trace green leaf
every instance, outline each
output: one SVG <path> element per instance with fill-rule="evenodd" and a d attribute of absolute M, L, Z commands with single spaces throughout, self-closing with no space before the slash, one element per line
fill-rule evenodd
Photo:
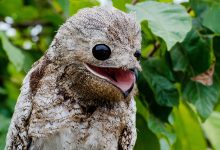
<path fill-rule="evenodd" d="M 190 77 L 192 77 L 204 72 L 209 69 L 210 66 L 212 62 L 212 50 L 213 52 L 211 37 L 207 37 L 203 35 L 202 35 L 197 31 L 193 28 L 188 34 L 186 38 L 183 43 L 179 44 L 181 43 L 176 44 L 172 51 L 170 52 L 173 65 L 173 69 L 176 71 L 180 71 L 184 72 L 187 76 L 182 82 L 181 80 L 182 86 L 182 88 L 183 98 L 188 101 L 194 104 L 202 118 L 207 118 L 212 111 L 215 104 L 217 103 L 219 94 L 219 87 L 217 82 L 216 77 L 215 77 L 214 84 L 211 86 L 205 86 L 199 83 L 192 81 L 191 81 Z M 181 78 L 184 78 L 183 74 Z M 214 76 L 219 76 L 217 74 Z"/>
<path fill-rule="evenodd" d="M 61 7 L 64 13 L 64 15 L 65 17 L 69 17 L 69 6 L 70 2 L 69 1 L 71 0 L 57 0 L 57 1 Z"/>
<path fill-rule="evenodd" d="M 59 27 L 62 23 L 63 25 L 64 20 L 65 19 L 61 17 L 63 16 L 57 15 L 59 14 L 53 12 L 50 10 L 43 10 L 43 14 L 40 15 L 42 15 L 41 17 L 44 22 L 46 22 L 51 23 L 57 27 Z M 44 30 L 48 29 L 44 27 Z M 50 26 L 50 30 L 52 29 Z"/>
<path fill-rule="evenodd" d="M 206 134 L 214 149 L 219 150 L 220 148 L 220 141 L 219 143 L 220 135 L 220 113 L 218 112 L 213 112 L 203 125 L 203 130 L 204 128 L 205 134 Z"/>
<path fill-rule="evenodd" d="M 130 3 L 133 1 L 131 0 L 112 0 L 113 6 L 123 11 L 126 11 L 127 10 L 125 5 L 126 3 Z"/>
<path fill-rule="evenodd" d="M 190 0 L 190 4 L 193 10 L 196 14 L 196 18 L 198 22 L 197 23 L 202 25 L 210 29 L 218 34 L 220 34 L 220 29 L 219 31 L 218 25 L 220 22 L 220 20 L 217 14 L 219 14 L 220 12 L 220 8 L 219 10 L 220 5 L 220 1 L 218 0 L 199 0 L 201 1 L 195 0 Z"/>
<path fill-rule="evenodd" d="M 159 142 L 157 137 L 150 131 L 147 125 L 147 123 L 144 118 L 143 116 L 138 113 L 137 114 L 136 116 L 137 120 L 136 118 L 137 128 L 137 139 L 134 150 L 142 150 L 146 149 L 146 146 L 148 150 L 159 150 L 160 148 Z"/>
<path fill-rule="evenodd" d="M 147 21 L 143 21 L 141 24 L 142 34 L 141 49 L 142 56 L 143 58 L 147 58 L 149 55 L 153 50 L 156 42 L 156 38 L 154 34 L 151 31 L 148 26 L 148 22 Z"/>
<path fill-rule="evenodd" d="M 9 125 L 10 119 L 7 118 L 0 114 L 0 123 L 1 121 L 0 126 L 0 149 L 4 149 L 5 144 L 5 140 L 7 132 Z"/>
<path fill-rule="evenodd" d="M 211 6 L 204 15 L 203 25 L 209 28 L 210 29 L 214 32 L 220 35 L 220 26 L 219 28 L 220 22 L 220 16 L 219 18 L 220 10 L 220 2 L 218 3 L 216 3 Z"/>
<path fill-rule="evenodd" d="M 137 110 L 138 113 L 142 115 L 145 119 L 147 122 L 147 119 L 149 115 L 149 113 L 147 109 L 142 103 L 138 97 L 135 97 L 136 104 Z"/>
<path fill-rule="evenodd" d="M 1 5 L 0 14 L 2 16 L 8 16 L 6 15 L 14 16 L 14 15 L 18 10 L 20 11 L 18 8 L 22 6 L 22 1 L 20 0 L 4 0 L 0 1 L 0 7 Z"/>
<path fill-rule="evenodd" d="M 164 63 L 160 63 L 161 60 L 157 59 L 150 59 L 143 62 L 142 63 L 143 72 L 143 76 L 148 83 L 154 94 L 154 96 L 158 104 L 165 106 L 173 106 L 178 105 L 178 101 L 179 97 L 178 92 L 176 88 L 173 83 L 169 80 L 167 78 L 165 75 L 166 74 L 170 74 L 169 71 L 170 71 L 168 67 L 165 68 L 167 69 L 162 69 L 163 65 L 167 65 Z M 161 69 L 163 71 L 160 73 Z"/>
<path fill-rule="evenodd" d="M 206 12 L 206 11 L 212 7 L 212 5 L 220 4 L 220 1 L 218 0 L 198 0 L 200 1 L 196 0 L 190 0 L 190 4 L 192 8 L 196 13 L 196 16 L 203 18 L 203 17 Z"/>
<path fill-rule="evenodd" d="M 220 53 L 219 49 L 220 43 L 220 36 L 216 36 L 215 38 L 214 36 L 213 43 L 214 53 L 216 58 L 215 69 L 215 71 L 217 75 L 219 82 L 220 80 Z M 219 106 L 217 106 L 218 108 L 216 109 L 220 112 L 220 97 L 219 98 L 218 104 Z"/>
<path fill-rule="evenodd" d="M 203 133 L 200 126 L 199 122 L 196 115 L 195 114 L 186 103 L 182 102 L 181 102 L 178 108 L 174 107 L 173 113 L 174 119 L 174 123 L 175 129 L 177 136 L 177 141 L 174 146 L 174 149 L 181 150 L 206 150 L 206 145 Z"/>
<path fill-rule="evenodd" d="M 112 0 L 113 5 L 114 7 L 126 12 L 127 11 L 126 4 L 131 4 L 132 2 L 132 0 Z M 138 0 L 138 2 L 141 2 L 145 0 L 143 0 Z"/>
<path fill-rule="evenodd" d="M 206 9 L 213 3 L 211 2 L 215 0 L 198 0 L 200 1 L 196 0 L 190 0 L 190 5 L 195 12 L 197 16 L 203 15 L 203 14 L 206 10 Z"/>
<path fill-rule="evenodd" d="M 23 5 L 23 1 L 21 0 L 2 0 L 1 2 L 0 0 L 0 4 L 1 8 L 0 11 L 0 15 L 5 16 L 10 16 L 14 18 L 16 22 L 26 22 L 27 20 L 36 19 L 39 15 L 39 14 L 36 8 L 28 5 L 28 6 Z"/>
<path fill-rule="evenodd" d="M 173 70 L 175 71 L 179 71 L 186 72 L 188 68 L 189 64 L 189 62 L 188 58 L 187 53 L 184 48 L 180 43 L 177 43 L 172 49 L 170 52 L 170 54 L 173 66 Z"/>
<path fill-rule="evenodd" d="M 33 61 L 32 57 L 18 48 L 11 44 L 7 38 L 4 34 L 5 33 L 0 32 L 0 36 L 1 42 L 3 49 L 6 53 L 9 59 L 13 64 L 14 66 L 15 64 L 16 69 L 19 71 L 23 69 L 24 71 L 28 71 L 28 70 L 31 66 L 33 62 Z"/>
<path fill-rule="evenodd" d="M 173 145 L 176 140 L 176 136 L 172 128 L 169 124 L 163 122 L 156 118 L 152 115 L 150 115 L 150 117 L 148 119 L 148 124 L 149 130 L 150 128 L 152 132 L 157 135 L 158 138 L 163 138 L 167 140 L 169 145 Z"/>
<path fill-rule="evenodd" d="M 158 0 L 156 1 L 169 3 L 173 2 L 173 0 Z"/>
<path fill-rule="evenodd" d="M 145 135 L 141 135 L 144 134 L 146 134 L 141 132 L 148 130 L 152 130 L 150 132 L 152 132 L 159 138 L 155 140 L 161 139 L 160 140 L 160 145 L 161 149 L 163 146 L 163 149 L 165 145 L 169 147 L 170 147 L 170 145 L 174 143 L 175 139 L 175 134 L 171 131 L 171 127 L 167 124 L 163 123 L 163 122 L 156 118 L 152 115 L 149 114 L 148 110 L 139 99 L 137 96 L 136 98 L 137 116 L 137 123 L 139 136 L 138 141 L 140 141 L 136 146 L 135 148 L 138 150 L 140 149 L 144 149 L 146 144 L 146 142 L 144 142 L 141 140 L 150 141 L 145 139 L 146 138 Z M 143 122 L 147 121 L 147 127 Z M 146 136 L 149 137 L 149 136 L 150 135 Z M 141 133 L 139 133 L 140 131 Z M 151 134 L 153 133 L 149 133 Z M 148 143 L 147 145 L 149 145 Z M 154 150 L 153 148 L 152 150 Z"/>
<path fill-rule="evenodd" d="M 219 87 L 220 85 L 218 80 L 215 76 L 214 80 L 215 78 L 213 85 L 211 86 L 205 86 L 197 82 L 191 81 L 185 81 L 183 85 L 182 91 L 184 100 L 186 100 L 194 104 L 198 112 L 201 116 L 202 118 L 206 118 L 209 116 L 213 109 L 215 104 L 218 102 L 220 87 Z"/>
<path fill-rule="evenodd" d="M 220 137 L 220 113 L 218 112 L 213 112 L 203 125 L 203 128 L 206 134 L 214 149 L 218 150 L 220 149 L 220 145 L 219 141 Z"/>
<path fill-rule="evenodd" d="M 158 118 L 163 121 L 166 122 L 168 121 L 168 117 L 170 113 L 172 110 L 172 108 L 170 107 L 160 105 L 156 102 L 154 94 L 152 90 L 149 86 L 146 80 L 144 79 L 143 74 L 144 73 L 139 73 L 137 82 L 139 93 L 138 98 L 140 101 L 142 105 L 142 106 L 146 107 L 145 109 L 149 110 L 150 114 L 151 113 Z M 139 114 L 140 113 L 145 111 L 141 111 L 141 112 L 138 110 Z M 138 105 L 138 100 L 137 102 L 137 107 Z M 143 116 L 145 116 L 144 114 Z"/>
<path fill-rule="evenodd" d="M 214 54 L 216 58 L 215 69 L 216 72 L 218 77 L 219 77 L 219 81 L 220 79 L 220 53 L 219 49 L 220 45 L 220 36 L 215 36 L 213 40 L 213 44 Z"/>
<path fill-rule="evenodd" d="M 211 59 L 212 51 L 211 38 L 200 34 L 197 30 L 193 29 L 187 34 L 187 35 L 185 40 L 181 43 L 178 43 L 175 45 L 170 53 L 171 55 L 171 59 L 173 63 L 173 69 L 176 71 L 182 71 L 187 73 L 189 77 L 195 76 L 208 70 L 212 62 Z"/>
<path fill-rule="evenodd" d="M 99 4 L 100 3 L 95 0 L 79 0 L 81 1 L 77 0 L 70 0 L 70 15 L 71 15 L 75 14 L 78 10 L 86 7 L 91 7 L 99 5 Z"/>
<path fill-rule="evenodd" d="M 150 28 L 154 34 L 160 37 L 166 42 L 168 50 L 169 50 L 178 42 L 179 42 L 183 41 L 186 35 L 189 31 L 191 28 L 191 19 L 190 17 L 183 6 L 174 4 L 162 3 L 150 1 L 148 2 L 139 3 L 135 6 L 131 5 L 127 5 L 127 8 L 131 11 L 135 11 L 137 16 L 138 21 L 141 22 L 144 20 L 147 20 Z"/>
<path fill-rule="evenodd" d="M 0 93 L 1 95 L 5 95 L 6 94 L 6 90 L 4 88 L 0 87 Z"/>
<path fill-rule="evenodd" d="M 21 8 L 23 9 L 20 8 L 18 9 L 16 15 L 13 15 L 16 17 L 14 17 L 17 22 L 26 22 L 28 20 L 33 20 L 37 18 L 39 14 L 37 10 L 36 11 L 35 7 L 27 6 L 25 7 Z"/>

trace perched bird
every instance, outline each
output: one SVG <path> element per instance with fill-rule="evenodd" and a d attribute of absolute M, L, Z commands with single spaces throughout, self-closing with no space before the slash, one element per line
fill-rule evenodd
<path fill-rule="evenodd" d="M 134 14 L 127 14 L 112 7 L 94 7 L 80 10 L 77 14 L 69 18 L 59 29 L 49 48 L 42 58 L 34 64 L 24 79 L 22 88 L 8 132 L 5 150 L 82 150 L 132 150 L 136 140 L 135 116 L 136 112 L 135 100 L 133 99 L 134 93 L 135 76 L 134 69 L 141 69 L 138 61 L 141 37 L 140 27 L 135 20 Z"/>

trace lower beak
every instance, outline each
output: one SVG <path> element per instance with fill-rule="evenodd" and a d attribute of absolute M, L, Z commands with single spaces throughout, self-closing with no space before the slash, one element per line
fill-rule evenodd
<path fill-rule="evenodd" d="M 125 99 L 128 95 L 129 95 L 132 90 L 134 86 L 134 83 L 127 91 L 123 92 L 123 95 Z"/>

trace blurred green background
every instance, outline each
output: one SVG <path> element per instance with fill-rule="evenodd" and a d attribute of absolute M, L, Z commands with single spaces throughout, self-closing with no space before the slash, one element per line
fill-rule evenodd
<path fill-rule="evenodd" d="M 112 5 L 125 12 L 131 12 L 135 11 L 142 28 L 142 54 L 141 63 L 143 70 L 139 75 L 137 83 L 138 84 L 139 94 L 135 97 L 137 104 L 137 129 L 138 137 L 135 148 L 137 150 L 168 150 L 172 149 L 177 150 L 202 150 L 211 149 L 220 150 L 220 55 L 220 1 L 216 0 L 179 0 L 174 1 L 170 0 L 101 0 L 99 1 L 93 0 L 0 0 L 0 150 L 4 148 L 5 142 L 5 138 L 9 124 L 24 76 L 28 71 L 33 63 L 41 57 L 47 49 L 60 25 L 70 16 L 74 14 L 81 8 L 99 5 Z"/>

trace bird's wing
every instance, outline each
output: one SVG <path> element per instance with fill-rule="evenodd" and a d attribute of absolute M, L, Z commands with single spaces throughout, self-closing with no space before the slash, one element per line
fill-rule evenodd
<path fill-rule="evenodd" d="M 6 139 L 6 143 L 5 150 L 16 150 L 21 149 L 23 150 L 28 149 L 29 143 L 30 145 L 30 140 L 28 137 L 28 131 L 29 119 L 31 115 L 32 107 L 32 93 L 30 83 L 31 77 L 32 79 L 31 74 L 39 68 L 39 65 L 35 65 L 29 72 L 26 76 L 23 82 L 23 84 L 21 88 L 21 92 L 18 98 L 17 103 L 15 107 L 15 111 L 13 115 Z"/>

